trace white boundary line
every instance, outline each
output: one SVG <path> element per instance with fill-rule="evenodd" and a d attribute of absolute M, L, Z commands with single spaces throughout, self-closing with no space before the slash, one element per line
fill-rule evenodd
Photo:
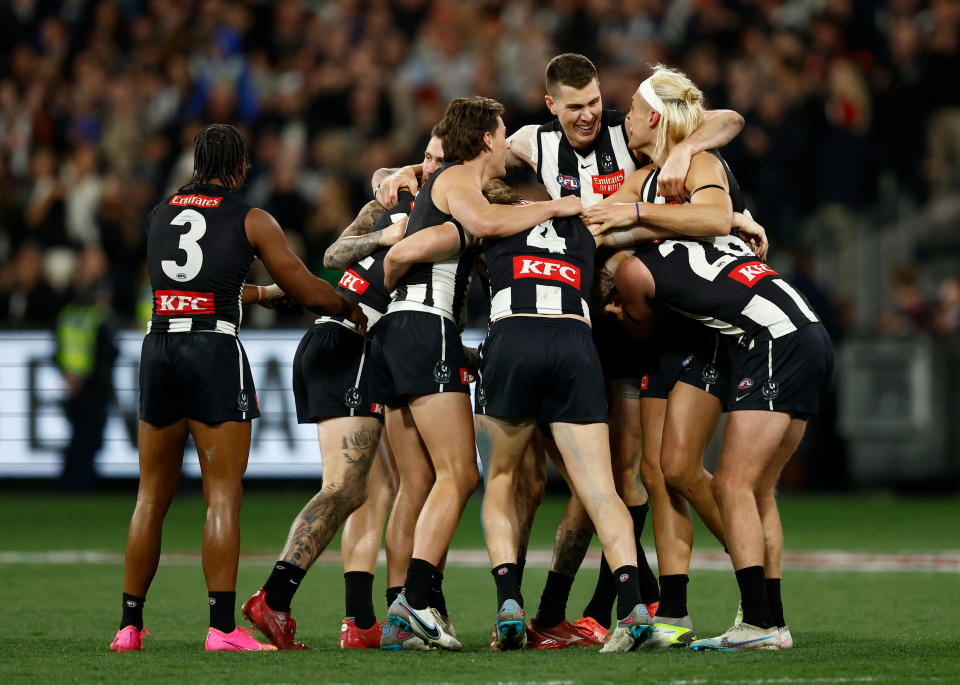
<path fill-rule="evenodd" d="M 783 559 L 784 569 L 802 570 L 857 572 L 909 572 L 916 571 L 960 574 L 960 551 L 947 551 L 935 553 L 852 553 L 833 551 L 785 552 Z M 37 551 L 0 551 L 0 565 L 37 564 L 65 565 L 72 564 L 123 564 L 123 553 L 92 550 L 41 550 Z M 486 549 L 455 549 L 450 551 L 447 564 L 452 566 L 486 568 L 490 565 Z M 694 552 L 690 568 L 698 570 L 731 570 L 730 560 L 726 554 L 717 552 Z M 552 550 L 537 549 L 528 551 L 526 567 L 548 568 L 552 555 Z M 194 564 L 200 561 L 199 553 L 165 553 L 160 560 L 166 564 Z M 241 563 L 271 563 L 277 558 L 272 554 L 246 554 L 241 556 Z M 321 556 L 317 563 L 342 564 L 340 551 L 328 551 Z M 594 565 L 599 561 L 600 552 L 591 550 L 585 560 L 586 565 Z M 385 555 L 381 550 L 379 562 L 385 564 Z M 648 559 L 652 566 L 657 563 L 654 555 Z"/>

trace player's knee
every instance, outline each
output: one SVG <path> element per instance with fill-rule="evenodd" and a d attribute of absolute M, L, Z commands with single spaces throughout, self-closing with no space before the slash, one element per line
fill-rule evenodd
<path fill-rule="evenodd" d="M 696 477 L 696 472 L 685 464 L 678 460 L 673 460 L 667 459 L 662 464 L 663 473 L 665 481 L 669 487 L 676 491 L 687 492 L 692 489 L 693 483 Z"/>
<path fill-rule="evenodd" d="M 344 518 L 364 504 L 367 498 L 368 492 L 366 484 L 363 480 L 348 479 L 341 483 L 335 483 L 328 487 L 324 487 L 324 491 L 328 499 L 334 501 L 344 515 Z"/>

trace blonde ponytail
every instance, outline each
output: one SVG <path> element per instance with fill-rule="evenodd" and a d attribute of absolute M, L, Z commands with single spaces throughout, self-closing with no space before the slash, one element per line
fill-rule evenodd
<path fill-rule="evenodd" d="M 656 163 L 661 164 L 665 161 L 663 157 L 669 142 L 678 142 L 684 139 L 699 127 L 704 118 L 703 97 L 702 91 L 684 74 L 677 70 L 658 64 L 649 80 L 653 90 L 662 102 L 661 119 L 657 127 L 657 136 L 652 158 Z"/>

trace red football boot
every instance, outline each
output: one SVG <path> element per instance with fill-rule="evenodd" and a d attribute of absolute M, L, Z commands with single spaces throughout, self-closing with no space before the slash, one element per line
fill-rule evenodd
<path fill-rule="evenodd" d="M 653 602 L 646 605 L 650 618 L 653 619 L 658 609 L 660 603 L 658 600 L 657 602 Z"/>
<path fill-rule="evenodd" d="M 556 626 L 550 628 L 539 626 L 534 619 L 528 628 L 527 633 L 528 638 L 527 647 L 534 649 L 560 649 L 568 647 L 591 646 L 600 646 L 604 643 L 597 640 L 592 633 L 572 624 L 566 619 Z"/>
<path fill-rule="evenodd" d="M 283 612 L 275 611 L 268 606 L 265 599 L 266 595 L 262 587 L 243 604 L 241 610 L 242 616 L 261 632 L 274 645 L 281 650 L 305 650 L 310 648 L 295 640 L 296 622 L 291 617 L 289 611 Z"/>
<path fill-rule="evenodd" d="M 585 633 L 589 634 L 594 641 L 598 644 L 604 644 L 609 636 L 609 631 L 596 621 L 594 618 L 582 616 L 574 622 L 574 626 L 580 629 Z"/>
<path fill-rule="evenodd" d="M 342 623 L 339 644 L 340 648 L 347 649 L 379 649 L 381 646 L 382 624 L 378 623 L 367 629 L 361 629 L 357 626 L 352 618 L 345 618 Z"/>

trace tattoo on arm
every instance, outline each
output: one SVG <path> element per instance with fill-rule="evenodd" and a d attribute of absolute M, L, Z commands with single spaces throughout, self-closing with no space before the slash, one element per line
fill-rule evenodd
<path fill-rule="evenodd" d="M 376 170 L 372 176 L 371 183 L 371 188 L 375 194 L 379 185 L 389 176 L 397 172 L 400 168 L 381 168 Z"/>
<path fill-rule="evenodd" d="M 354 220 L 341 234 L 337 241 L 326 250 L 324 257 L 324 267 L 334 269 L 342 269 L 356 261 L 365 257 L 374 251 L 379 247 L 380 231 L 370 233 L 379 220 L 387 215 L 387 210 L 374 200 L 367 203 L 360 211 Z M 370 238 L 359 242 L 357 238 Z"/>
<path fill-rule="evenodd" d="M 373 429 L 366 428 L 344 436 L 342 446 L 342 457 L 348 465 L 344 473 L 342 482 L 325 482 L 322 490 L 310 500 L 297 517 L 292 526 L 282 556 L 282 560 L 308 570 L 329 543 L 349 515 L 365 502 L 367 476 L 379 443 L 380 427 Z"/>

